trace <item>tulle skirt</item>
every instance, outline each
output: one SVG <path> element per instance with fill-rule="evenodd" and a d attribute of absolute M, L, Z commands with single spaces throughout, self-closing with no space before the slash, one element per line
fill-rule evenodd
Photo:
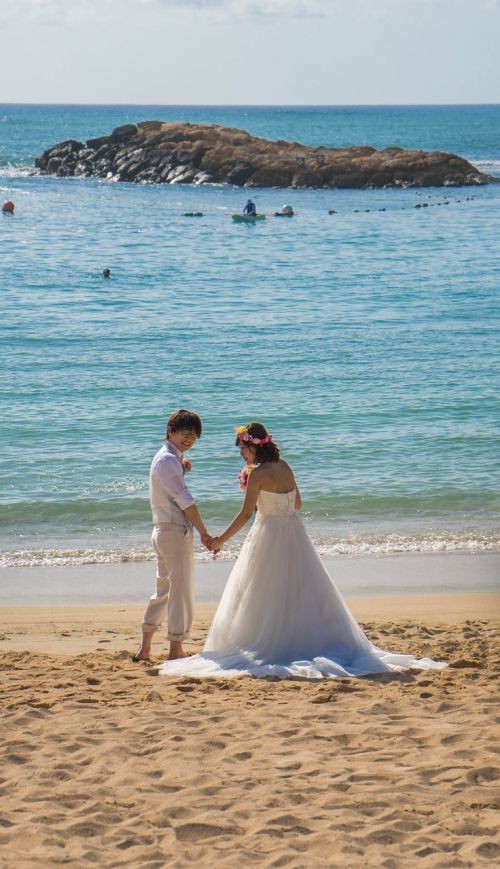
<path fill-rule="evenodd" d="M 283 515 L 258 515 L 230 575 L 207 638 L 203 653 L 162 664 L 159 669 L 160 675 L 188 675 L 208 677 L 246 676 L 315 679 L 343 676 L 358 676 L 410 669 L 440 669 L 445 663 L 382 650 L 371 643 L 351 614 L 322 563 L 296 511 Z"/>

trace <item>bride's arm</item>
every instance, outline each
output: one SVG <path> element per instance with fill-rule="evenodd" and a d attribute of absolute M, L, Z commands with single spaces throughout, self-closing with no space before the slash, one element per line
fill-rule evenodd
<path fill-rule="evenodd" d="M 248 479 L 248 483 L 244 500 L 241 509 L 227 529 L 219 536 L 212 539 L 213 548 L 217 549 L 240 531 L 252 516 L 255 509 L 260 485 L 255 469 Z"/>

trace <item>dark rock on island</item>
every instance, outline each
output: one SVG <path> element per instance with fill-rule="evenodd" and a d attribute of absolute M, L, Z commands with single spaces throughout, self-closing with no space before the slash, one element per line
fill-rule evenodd
<path fill-rule="evenodd" d="M 86 142 L 67 140 L 50 148 L 37 158 L 35 164 L 39 173 L 61 176 L 95 177 L 144 183 L 224 183 L 247 187 L 314 188 L 372 188 L 476 185 L 498 180 L 483 174 L 467 161 L 453 154 L 391 147 L 381 150 L 366 146 L 343 148 L 310 147 L 294 142 L 264 140 L 241 130 L 212 125 L 157 121 L 153 120 L 118 127 L 110 135 L 91 139 Z"/>

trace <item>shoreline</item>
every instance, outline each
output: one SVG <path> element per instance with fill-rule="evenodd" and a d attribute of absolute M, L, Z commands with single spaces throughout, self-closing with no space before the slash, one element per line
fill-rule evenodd
<path fill-rule="evenodd" d="M 338 556 L 332 559 L 321 559 L 342 595 L 346 597 L 376 597 L 384 595 L 439 594 L 474 592 L 494 592 L 500 589 L 500 553 L 421 553 L 415 554 Z M 0 606 L 17 605 L 57 605 L 144 604 L 153 592 L 155 572 L 154 561 L 142 562 L 114 562 L 103 564 L 45 566 L 39 567 L 8 567 L 0 570 Z M 213 561 L 195 562 L 195 595 L 197 603 L 214 603 L 219 600 L 234 561 Z"/>
<path fill-rule="evenodd" d="M 99 653 L 117 654 L 127 659 L 135 650 L 140 638 L 140 630 L 145 604 L 106 604 L 97 605 L 4 605 L 0 607 L 2 630 L 0 637 L 0 653 L 13 652 L 65 656 Z M 389 634 L 401 634 L 400 626 L 408 627 L 413 623 L 425 638 L 435 625 L 455 626 L 475 619 L 485 623 L 500 620 L 500 592 L 488 592 L 382 595 L 376 597 L 352 596 L 346 598 L 346 603 L 356 619 L 370 632 L 371 627 L 383 625 Z M 188 654 L 201 650 L 216 609 L 216 603 L 198 602 L 195 607 L 195 615 L 191 636 L 184 644 Z M 166 657 L 168 650 L 165 627 L 156 633 L 153 643 L 153 659 L 159 661 Z"/>
<path fill-rule="evenodd" d="M 497 514 L 481 518 L 479 525 L 465 525 L 449 517 L 440 521 L 434 519 L 431 527 L 424 521 L 406 518 L 400 522 L 376 520 L 372 516 L 370 521 L 359 520 L 355 526 L 349 519 L 329 523 L 304 513 L 302 517 L 308 534 L 321 558 L 328 559 L 377 556 L 500 553 L 500 527 Z M 119 535 L 112 540 L 84 535 L 59 539 L 48 529 L 40 528 L 36 539 L 28 534 L 22 547 L 11 545 L 16 536 L 14 528 L 0 537 L 0 570 L 19 567 L 52 567 L 120 563 L 145 563 L 154 559 L 151 543 L 151 524 L 147 523 L 131 536 Z M 232 561 L 237 557 L 246 536 L 244 529 L 226 544 L 218 557 L 218 561 Z M 225 517 L 206 518 L 213 532 L 218 534 L 231 520 L 242 502 L 236 501 Z M 211 561 L 211 557 L 196 537 L 194 544 L 194 559 L 201 562 Z"/>

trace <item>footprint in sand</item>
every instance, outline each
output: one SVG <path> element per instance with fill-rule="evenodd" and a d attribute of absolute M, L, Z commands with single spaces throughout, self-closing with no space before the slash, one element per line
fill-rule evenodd
<path fill-rule="evenodd" d="M 366 836 L 364 840 L 366 843 L 373 844 L 388 845 L 400 843 L 405 838 L 405 834 L 393 829 L 385 828 L 375 830 Z"/>
<path fill-rule="evenodd" d="M 311 799 L 309 792 L 305 794 L 303 793 L 290 793 L 289 798 L 290 802 L 296 805 L 302 805 L 305 803 L 310 803 Z"/>
<path fill-rule="evenodd" d="M 426 857 L 438 852 L 438 849 L 430 847 L 431 846 L 427 846 L 415 852 L 415 855 L 422 858 Z"/>
<path fill-rule="evenodd" d="M 483 842 L 476 848 L 476 852 L 479 856 L 490 859 L 500 858 L 500 845 L 495 842 Z"/>
<path fill-rule="evenodd" d="M 446 745 L 453 745 L 462 742 L 463 738 L 462 734 L 452 734 L 441 739 L 441 744 Z"/>
<path fill-rule="evenodd" d="M 26 763 L 28 759 L 28 758 L 23 757 L 14 753 L 6 755 L 6 759 L 8 762 L 20 765 Z"/>
<path fill-rule="evenodd" d="M 221 740 L 212 739 L 205 742 L 204 747 L 207 749 L 215 749 L 222 750 L 226 748 L 226 743 Z"/>
<path fill-rule="evenodd" d="M 226 835 L 240 835 L 243 831 L 237 827 L 225 827 L 199 823 L 189 823 L 180 826 L 175 829 L 175 834 L 178 841 L 189 842 L 195 842 L 201 839 L 206 839 Z"/>
<path fill-rule="evenodd" d="M 202 794 L 208 796 L 213 796 L 219 792 L 222 788 L 222 786 L 207 786 L 209 787 L 202 788 L 201 791 Z"/>
<path fill-rule="evenodd" d="M 159 784 L 155 786 L 155 789 L 162 792 L 166 794 L 171 793 L 178 793 L 184 789 L 184 787 L 180 785 L 175 785 Z"/>
<path fill-rule="evenodd" d="M 449 664 L 449 667 L 454 669 L 471 668 L 481 668 L 483 664 L 479 661 L 468 659 L 462 658 L 455 661 L 451 661 Z"/>
<path fill-rule="evenodd" d="M 271 819 L 266 823 L 269 825 L 275 825 L 279 828 L 281 832 L 292 832 L 304 835 L 310 835 L 313 831 L 308 827 L 304 826 L 303 820 L 293 815 L 287 815 L 285 814 Z"/>
<path fill-rule="evenodd" d="M 492 782 L 496 781 L 500 776 L 500 772 L 498 768 L 494 767 L 486 767 L 480 768 L 471 771 L 467 774 L 466 778 L 469 783 L 477 785 L 488 785 Z"/>

